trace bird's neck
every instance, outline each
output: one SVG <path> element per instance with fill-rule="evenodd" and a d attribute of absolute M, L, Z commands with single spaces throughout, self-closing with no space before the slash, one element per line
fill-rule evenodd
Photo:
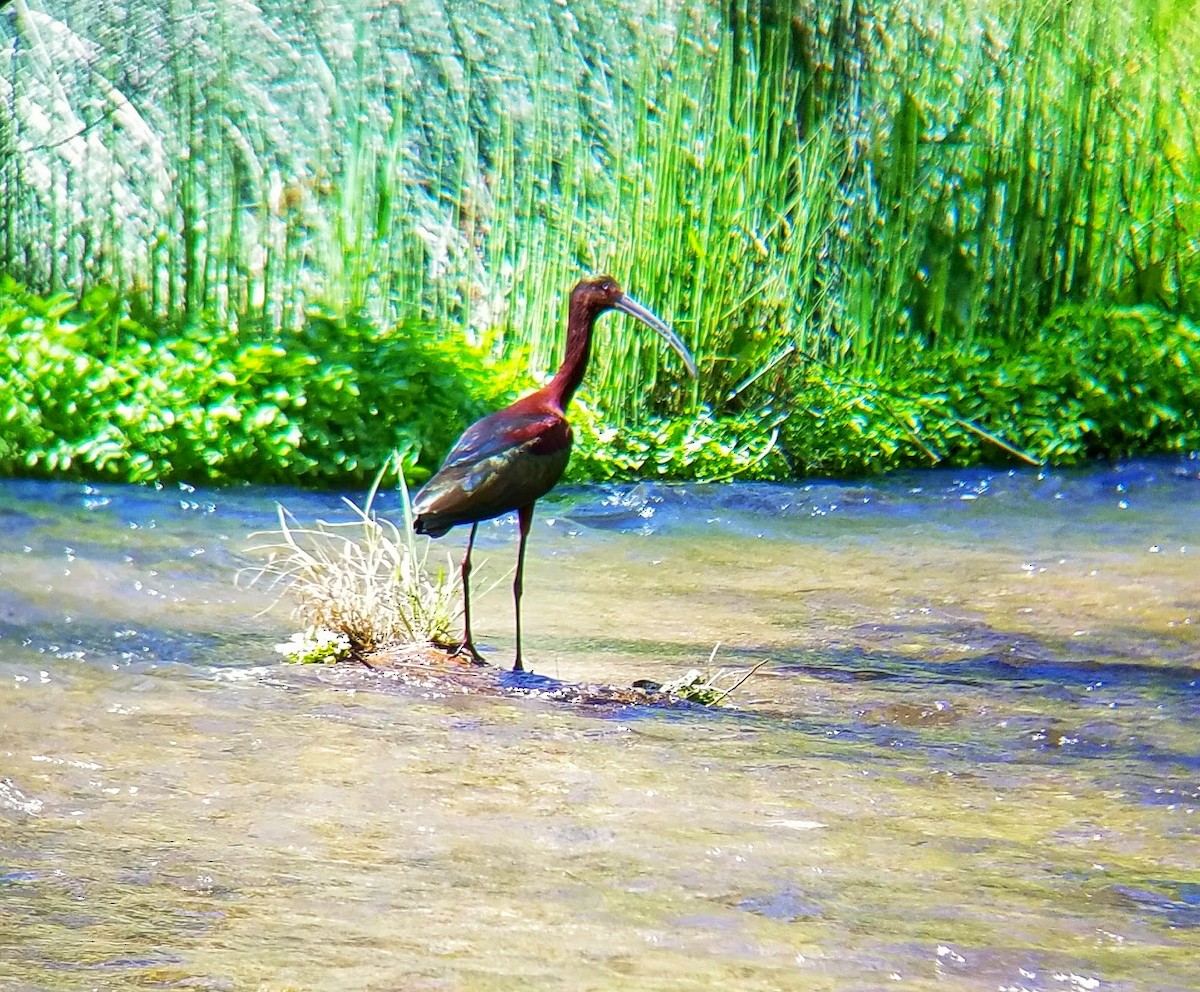
<path fill-rule="evenodd" d="M 569 313 L 565 358 L 555 375 L 544 391 L 560 410 L 564 410 L 569 403 L 582 381 L 589 361 L 592 333 L 597 313 L 572 301 Z"/>

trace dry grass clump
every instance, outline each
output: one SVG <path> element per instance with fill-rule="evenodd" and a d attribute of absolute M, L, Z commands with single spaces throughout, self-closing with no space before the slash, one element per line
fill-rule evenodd
<path fill-rule="evenodd" d="M 405 529 L 377 516 L 372 507 L 382 476 L 380 472 L 363 507 L 344 499 L 355 519 L 335 523 L 319 520 L 312 526 L 302 526 L 284 506 L 278 506 L 279 529 L 252 535 L 270 539 L 250 551 L 268 555 L 264 565 L 244 571 L 247 586 L 263 580 L 295 604 L 293 615 L 306 627 L 306 634 L 292 638 L 297 649 L 284 652 L 296 660 L 332 660 L 327 651 L 304 652 L 304 644 L 325 645 L 329 634 L 344 636 L 353 655 L 359 657 L 381 648 L 405 643 L 426 644 L 449 641 L 451 625 L 457 615 L 457 573 L 450 567 L 431 575 L 428 566 L 429 541 L 418 542 L 412 532 L 409 496 L 401 478 Z"/>

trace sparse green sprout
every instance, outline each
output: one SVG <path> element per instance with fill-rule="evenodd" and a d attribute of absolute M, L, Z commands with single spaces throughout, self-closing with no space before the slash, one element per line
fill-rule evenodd
<path fill-rule="evenodd" d="M 288 661 L 300 664 L 331 664 L 349 657 L 351 650 L 350 640 L 345 634 L 333 631 L 323 627 L 312 626 L 303 631 L 293 633 L 287 642 L 275 644 L 275 650 L 284 655 Z"/>
<path fill-rule="evenodd" d="M 661 684 L 658 690 L 679 699 L 705 706 L 721 706 L 734 691 L 738 689 L 765 664 L 766 660 L 760 662 L 746 672 L 731 671 L 723 668 L 714 670 L 712 665 L 720 645 L 719 641 L 712 650 L 706 670 L 691 669 L 682 675 Z M 731 684 L 724 686 L 722 682 L 731 680 Z"/>
<path fill-rule="evenodd" d="M 728 693 L 712 683 L 709 676 L 697 669 L 691 669 L 684 674 L 661 685 L 661 691 L 684 700 L 707 706 L 718 705 Z"/>
<path fill-rule="evenodd" d="M 318 520 L 313 527 L 302 527 L 284 507 L 278 506 L 279 530 L 259 534 L 271 540 L 250 550 L 268 555 L 265 564 L 249 572 L 247 586 L 264 579 L 284 597 L 295 601 L 294 615 L 311 631 L 325 631 L 348 644 L 343 656 L 364 654 L 397 644 L 425 644 L 448 641 L 458 610 L 456 571 L 441 568 L 432 576 L 427 566 L 429 542 L 412 534 L 410 501 L 400 473 L 404 529 L 376 515 L 371 507 L 384 473 L 397 458 L 392 457 L 376 479 L 363 508 L 345 499 L 356 519 L 334 523 Z"/>

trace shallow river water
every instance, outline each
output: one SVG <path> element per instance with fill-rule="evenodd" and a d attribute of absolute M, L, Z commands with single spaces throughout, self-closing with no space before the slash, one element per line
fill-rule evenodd
<path fill-rule="evenodd" d="M 234 587 L 254 530 L 272 527 L 277 499 L 303 520 L 344 516 L 335 496 L 252 489 L 214 491 L 0 481 L 0 990 L 436 990 L 1008 990 L 1196 992 L 1200 979 L 1200 462 L 1181 458 L 1069 473 L 929 472 L 852 485 L 633 487 L 574 491 L 538 507 L 526 578 L 526 656 L 536 671 L 563 679 L 627 684 L 707 666 L 762 667 L 725 710 L 579 707 L 544 700 L 421 693 L 354 668 L 287 667 L 272 650 L 294 625 L 258 591 Z M 477 603 L 478 640 L 500 664 L 511 656 L 512 521 L 481 529 L 482 584 L 496 583 Z M 437 556 L 461 549 L 457 533 L 434 545 Z"/>

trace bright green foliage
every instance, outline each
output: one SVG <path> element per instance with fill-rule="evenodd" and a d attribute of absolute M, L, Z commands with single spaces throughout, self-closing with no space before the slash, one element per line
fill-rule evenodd
<path fill-rule="evenodd" d="M 142 481 L 167 478 L 217 482 L 239 480 L 320 485 L 362 482 L 372 477 L 396 448 L 407 451 L 414 479 L 430 471 L 464 426 L 511 391 L 511 371 L 411 321 L 384 335 L 364 323 L 312 314 L 302 331 L 259 339 L 206 319 L 181 328 L 152 330 L 131 317 L 126 301 L 106 291 L 93 291 L 77 303 L 63 294 L 42 301 L 9 281 L 0 283 L 0 405 L 5 427 L 0 437 L 0 470 L 7 474 L 70 474 Z"/>
<path fill-rule="evenodd" d="M 571 479 L 601 481 L 636 478 L 717 480 L 736 477 L 743 479 L 782 479 L 792 474 L 780 447 L 778 424 L 785 418 L 766 409 L 735 417 L 715 418 L 706 408 L 691 416 L 653 417 L 638 425 L 613 426 L 603 423 L 589 406 L 578 403 L 571 414 L 576 439 L 568 473 Z"/>
<path fill-rule="evenodd" d="M 1108 308 L 1088 306 L 1062 308 L 1021 349 L 1001 340 L 917 352 L 913 367 L 903 371 L 878 369 L 860 379 L 812 368 L 792 398 L 799 415 L 787 420 L 780 441 L 797 473 L 840 475 L 932 464 L 1008 463 L 1023 454 L 1039 462 L 1064 465 L 1098 457 L 1117 457 L 1140 452 L 1185 451 L 1200 447 L 1200 329 L 1190 321 L 1148 307 Z"/>
<path fill-rule="evenodd" d="M 293 482 L 320 485 L 361 483 L 376 473 L 396 446 L 407 452 L 409 478 L 423 479 L 469 422 L 512 397 L 519 382 L 511 368 L 421 325 L 406 324 L 386 336 L 363 324 L 312 313 L 303 333 L 248 339 L 211 321 L 155 331 L 133 318 L 125 300 L 97 289 L 78 302 L 63 294 L 43 300 L 8 281 L 0 283 L 0 473 L 142 480 Z M 1036 460 L 1065 465 L 1096 456 L 1200 447 L 1200 332 L 1193 322 L 1147 307 L 1109 308 L 1064 307 L 1019 350 L 999 340 L 915 351 L 913 367 L 846 372 L 811 357 L 774 383 L 775 404 L 717 416 L 704 407 L 688 415 L 648 418 L 638 425 L 608 421 L 584 398 L 571 409 L 576 441 L 570 469 L 572 479 L 779 479 L 811 474 L 848 475 L 939 463 L 1006 462 L 1024 452 Z"/>
<path fill-rule="evenodd" d="M 333 664 L 349 657 L 352 649 L 351 642 L 347 635 L 317 626 L 311 626 L 305 630 L 293 633 L 287 642 L 277 643 L 274 648 L 289 661 L 300 664 Z"/>
<path fill-rule="evenodd" d="M 1107 310 L 1092 306 L 1062 309 L 1019 353 L 975 351 L 947 378 L 949 400 L 956 409 L 1049 463 L 1068 464 L 1099 456 L 1117 456 L 1146 451 L 1183 451 L 1200 448 L 1200 326 L 1148 307 Z"/>

